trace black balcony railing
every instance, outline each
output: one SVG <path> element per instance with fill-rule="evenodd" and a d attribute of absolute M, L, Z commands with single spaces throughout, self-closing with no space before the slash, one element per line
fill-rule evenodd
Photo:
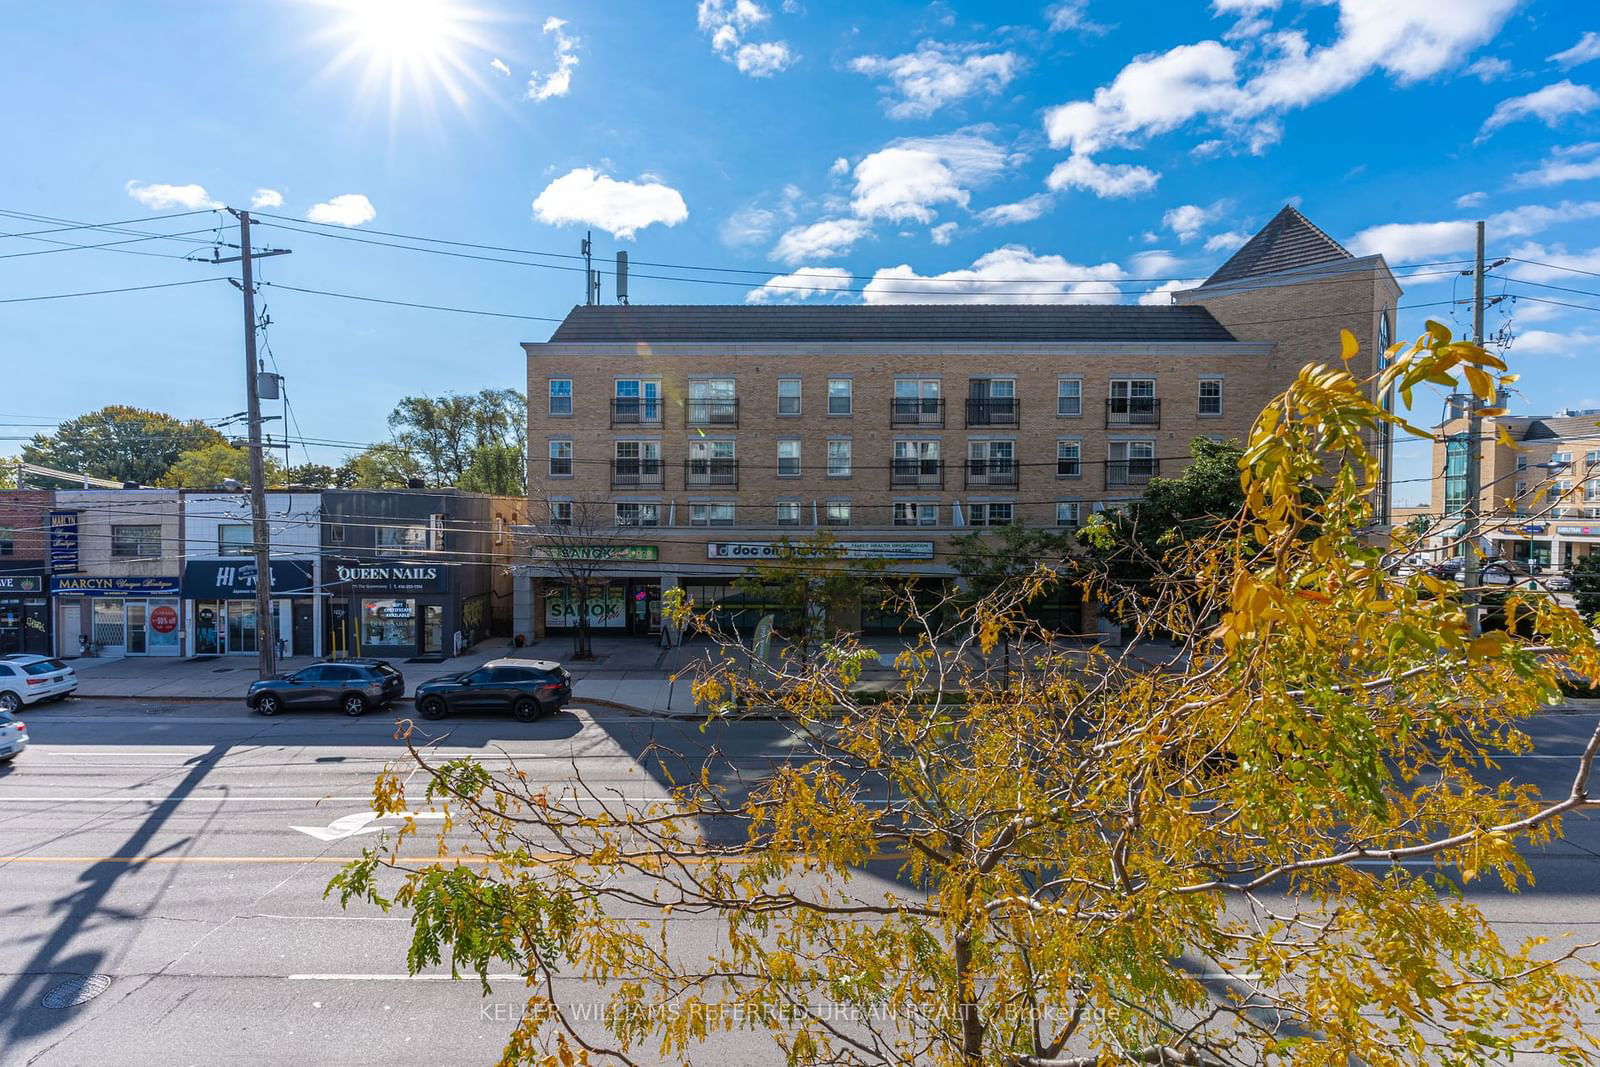
<path fill-rule="evenodd" d="M 689 488 L 731 488 L 737 486 L 738 474 L 738 463 L 737 459 L 712 458 L 692 459 L 685 460 L 685 485 Z"/>
<path fill-rule="evenodd" d="M 942 398 L 932 397 L 896 397 L 891 400 L 891 426 L 914 426 L 940 428 L 944 427 L 945 413 L 945 403 Z"/>
<path fill-rule="evenodd" d="M 613 461 L 612 484 L 613 488 L 634 487 L 661 487 L 663 482 L 663 467 L 662 460 L 658 458 L 618 458 Z"/>
<path fill-rule="evenodd" d="M 989 486 L 1009 486 L 1013 487 L 1017 485 L 1017 465 L 1013 458 L 970 458 L 966 465 L 966 488 Z"/>
<path fill-rule="evenodd" d="M 663 401 L 658 397 L 613 398 L 610 402 L 611 426 L 661 426 L 663 419 Z"/>
<path fill-rule="evenodd" d="M 891 485 L 899 487 L 942 488 L 944 484 L 944 466 L 941 460 L 937 458 L 905 457 L 894 457 L 891 466 Z"/>
<path fill-rule="evenodd" d="M 1112 487 L 1144 484 L 1159 473 L 1159 460 L 1152 458 L 1133 458 L 1109 461 L 1106 468 L 1106 487 Z"/>
<path fill-rule="evenodd" d="M 1160 424 L 1160 399 L 1152 397 L 1116 397 L 1106 400 L 1106 428 L 1125 427 L 1158 428 Z"/>
<path fill-rule="evenodd" d="M 689 426 L 706 426 L 733 427 L 738 425 L 739 418 L 739 403 L 737 399 L 702 399 L 691 398 L 685 402 L 686 421 Z"/>
<path fill-rule="evenodd" d="M 966 403 L 966 423 L 967 427 L 982 426 L 1014 426 L 1018 424 L 1020 404 L 1019 399 L 1014 397 L 989 397 L 987 398 L 967 398 Z"/>

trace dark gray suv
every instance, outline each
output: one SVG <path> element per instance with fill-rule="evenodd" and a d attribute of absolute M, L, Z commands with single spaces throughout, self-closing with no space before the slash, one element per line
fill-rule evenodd
<path fill-rule="evenodd" d="M 268 717 L 286 709 L 322 707 L 336 707 L 351 716 L 358 716 L 371 707 L 381 707 L 399 698 L 404 692 L 404 681 L 401 673 L 385 661 L 373 659 L 347 659 L 314 664 L 295 673 L 253 683 L 247 692 L 246 703 L 253 710 Z"/>

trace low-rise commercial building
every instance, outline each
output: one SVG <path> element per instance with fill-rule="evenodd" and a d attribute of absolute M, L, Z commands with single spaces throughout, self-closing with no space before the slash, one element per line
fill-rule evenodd
<path fill-rule="evenodd" d="M 82 649 L 109 656 L 177 656 L 184 653 L 184 632 L 181 601 L 182 545 L 181 495 L 178 490 L 156 489 L 93 490 L 56 490 L 49 515 L 50 591 L 54 610 L 56 655 L 77 655 Z"/>
<path fill-rule="evenodd" d="M 0 654 L 19 652 L 48 655 L 53 653 L 51 613 L 49 609 L 49 565 L 47 527 L 52 495 L 49 491 L 25 491 L 0 492 Z"/>

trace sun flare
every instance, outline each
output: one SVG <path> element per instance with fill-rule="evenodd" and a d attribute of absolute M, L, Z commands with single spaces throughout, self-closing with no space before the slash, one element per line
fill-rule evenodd
<path fill-rule="evenodd" d="M 334 17 L 322 35 L 338 49 L 325 71 L 331 76 L 351 67 L 359 72 L 361 96 L 366 104 L 385 98 L 391 121 L 419 110 L 435 118 L 441 94 L 458 110 L 465 111 L 471 89 L 487 87 L 483 74 L 491 46 L 484 29 L 490 17 L 453 0 L 319 0 L 323 6 L 333 9 Z"/>

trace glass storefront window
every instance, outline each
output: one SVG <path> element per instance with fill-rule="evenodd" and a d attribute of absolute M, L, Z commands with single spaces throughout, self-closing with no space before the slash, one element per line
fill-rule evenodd
<path fill-rule="evenodd" d="M 407 599 L 383 599 L 379 600 L 363 600 L 361 612 L 361 635 L 363 645 L 404 646 L 415 646 L 417 633 L 416 601 Z"/>

